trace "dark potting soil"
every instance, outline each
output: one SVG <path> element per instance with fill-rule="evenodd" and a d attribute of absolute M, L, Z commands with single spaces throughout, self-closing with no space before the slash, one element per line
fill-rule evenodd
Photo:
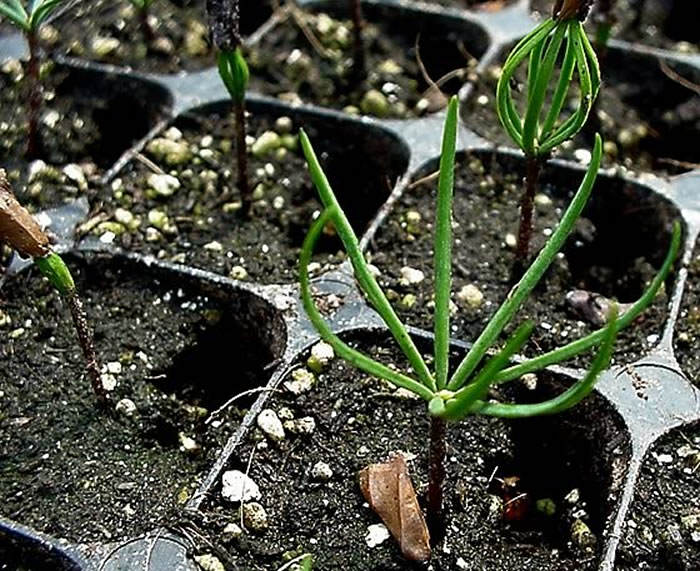
<path fill-rule="evenodd" d="M 429 568 L 436 570 L 475 569 L 518 570 L 522 569 L 593 570 L 602 542 L 600 535 L 606 516 L 614 504 L 627 456 L 627 443 L 616 416 L 601 398 L 593 397 L 563 415 L 512 424 L 483 417 L 473 417 L 449 427 L 446 496 L 445 502 L 447 529 L 446 539 L 435 547 Z M 249 474 L 259 487 L 270 527 L 263 532 L 248 531 L 225 548 L 231 561 L 248 570 L 277 569 L 291 554 L 308 552 L 314 555 L 314 569 L 391 570 L 415 568 L 402 558 L 392 538 L 375 547 L 367 547 L 368 527 L 381 521 L 366 505 L 357 483 L 357 472 L 369 463 L 383 461 L 393 450 L 407 454 L 413 482 L 422 503 L 426 490 L 428 419 L 424 402 L 396 395 L 391 387 L 356 370 L 343 361 L 334 360 L 311 391 L 296 397 L 283 390 L 272 394 L 265 407 L 298 418 L 312 416 L 316 427 L 311 436 L 288 435 L 280 444 L 269 441 L 258 428 L 253 428 L 238 448 L 232 468 L 245 470 L 255 447 Z M 524 520 L 507 523 L 502 518 L 501 480 L 516 475 L 529 502 L 548 497 L 557 505 L 555 515 L 548 519 L 533 508 L 524 510 Z M 221 527 L 238 520 L 239 509 L 220 500 L 218 491 L 203 512 L 210 538 L 221 538 Z M 598 539 L 597 547 L 586 552 L 571 539 L 571 514 L 580 508 L 582 517 Z M 360 349 L 373 357 L 405 369 L 406 363 L 387 344 L 374 345 L 366 337 Z M 327 463 L 333 474 L 327 482 L 311 476 L 316 462 Z M 537 390 L 519 399 L 542 399 L 554 387 L 544 380 Z M 569 503 L 564 498 L 575 488 L 579 499 Z"/>
<path fill-rule="evenodd" d="M 614 23 L 612 38 L 673 50 L 681 50 L 687 52 L 700 52 L 700 35 L 696 23 L 700 18 L 700 8 L 697 3 L 684 0 L 617 0 L 612 2 L 613 6 L 612 14 Z M 531 8 L 546 16 L 550 16 L 553 3 L 549 0 L 531 0 Z M 591 38 L 595 37 L 596 30 L 598 26 L 595 5 L 587 21 L 587 29 Z M 637 6 L 643 6 L 640 13 Z"/>
<path fill-rule="evenodd" d="M 7 170 L 19 200 L 31 209 L 44 209 L 78 197 L 87 192 L 87 184 L 94 184 L 101 173 L 105 170 L 138 139 L 142 138 L 161 116 L 168 103 L 165 93 L 141 81 L 61 66 L 52 66 L 44 80 L 44 103 L 40 114 L 39 141 L 39 157 L 49 166 L 38 167 L 39 162 L 33 165 L 35 172 L 30 181 L 31 161 L 27 156 L 28 119 L 26 102 L 29 87 L 21 64 L 14 60 L 4 64 L 0 78 L 0 123 L 3 137 L 0 147 L 0 165 Z M 74 162 L 72 177 L 63 172 L 64 167 Z"/>
<path fill-rule="evenodd" d="M 616 567 L 623 571 L 634 569 L 645 569 L 651 571 L 693 571 L 700 568 L 700 550 L 697 545 L 700 535 L 700 428 L 696 425 L 679 428 L 665 436 L 655 444 L 645 458 L 618 552 Z"/>
<path fill-rule="evenodd" d="M 678 322 L 675 329 L 674 346 L 675 354 L 683 370 L 693 383 L 700 384 L 700 356 L 697 349 L 700 345 L 700 250 L 696 247 L 688 267 L 688 277 L 686 283 Z"/>
<path fill-rule="evenodd" d="M 588 206 L 559 255 L 509 327 L 513 328 L 530 317 L 537 326 L 523 353 L 531 356 L 550 350 L 582 337 L 597 328 L 566 303 L 565 296 L 572 289 L 582 289 L 627 303 L 637 300 L 660 265 L 669 243 L 669 230 L 677 213 L 668 203 L 644 190 L 619 180 L 599 178 Z M 464 156 L 456 166 L 453 223 L 453 297 L 456 312 L 452 318 L 452 336 L 469 342 L 475 339 L 505 298 L 511 286 L 511 270 L 515 252 L 506 246 L 507 233 L 517 237 L 523 170 L 523 162 L 488 153 Z M 381 272 L 379 282 L 395 301 L 398 314 L 409 324 L 432 331 L 433 325 L 433 231 L 436 181 L 432 180 L 408 189 L 397 203 L 371 244 L 371 260 Z M 584 174 L 564 169 L 558 171 L 550 165 L 544 168 L 530 252 L 538 252 L 554 229 Z M 631 325 L 619 333 L 615 359 L 630 360 L 641 356 L 654 345 L 662 331 L 666 313 L 667 297 L 663 291 L 651 306 Z M 425 279 L 416 285 L 402 284 L 402 267 L 415 268 L 425 273 Z M 467 298 L 460 300 L 459 290 L 470 284 L 476 287 L 484 298 L 471 307 Z M 591 353 L 585 353 L 564 364 L 587 367 L 592 358 Z M 421 220 L 410 222 L 417 213 Z"/>
<path fill-rule="evenodd" d="M 367 23 L 363 31 L 367 75 L 359 83 L 353 74 L 353 27 L 345 14 L 333 14 L 339 21 L 325 13 L 309 13 L 297 8 L 288 10 L 286 18 L 261 38 L 259 43 L 250 48 L 248 62 L 251 69 L 251 85 L 253 89 L 289 101 L 301 101 L 386 118 L 404 118 L 439 110 L 447 103 L 441 94 L 434 97 L 416 59 L 416 41 L 419 40 L 419 52 L 428 76 L 435 82 L 451 71 L 453 76 L 440 83 L 442 91 L 447 94 L 457 93 L 469 71 L 474 68 L 486 48 L 486 39 L 468 30 L 450 27 L 433 17 L 420 18 L 410 13 L 405 14 L 396 10 L 384 12 L 375 6 L 376 14 L 367 6 L 364 13 Z"/>
<path fill-rule="evenodd" d="M 147 37 L 139 11 L 128 1 L 94 0 L 90 2 L 79 2 L 53 24 L 60 32 L 50 47 L 55 51 L 72 56 L 133 68 L 142 71 L 161 73 L 173 73 L 181 71 L 194 71 L 215 65 L 215 53 L 210 41 L 204 0 L 159 0 L 151 4 L 148 20 L 152 31 L 152 38 Z M 242 11 L 241 30 L 244 35 L 250 34 L 262 24 L 272 13 L 271 3 L 264 0 L 246 2 Z"/>
<path fill-rule="evenodd" d="M 142 268 L 95 259 L 89 266 L 72 256 L 69 262 L 94 328 L 98 357 L 117 382 L 112 403 L 129 398 L 137 410 L 131 414 L 99 410 L 83 368 L 83 361 L 66 305 L 34 269 L 10 280 L 0 292 L 0 403 L 0 502 L 2 515 L 46 533 L 76 542 L 115 540 L 140 534 L 171 522 L 196 487 L 200 478 L 241 418 L 242 411 L 234 406 L 219 417 L 222 422 L 203 426 L 206 415 L 236 393 L 266 382 L 264 366 L 274 359 L 272 348 L 261 341 L 261 325 L 267 321 L 266 314 L 253 315 L 255 304 L 246 303 L 247 311 L 235 311 L 232 305 L 203 294 L 170 275 L 159 276 Z M 183 437 L 191 438 L 199 450 L 185 453 Z"/>
<path fill-rule="evenodd" d="M 606 145 L 603 166 L 622 166 L 631 171 L 652 171 L 659 175 L 679 173 L 696 168 L 700 161 L 700 149 L 694 143 L 700 123 L 700 97 L 692 90 L 669 78 L 662 69 L 659 58 L 635 54 L 618 49 L 610 49 L 601 64 L 603 84 L 593 111 L 583 128 L 573 139 L 562 144 L 554 155 L 574 160 L 592 150 L 595 133 L 600 132 Z M 473 91 L 462 108 L 462 118 L 467 126 L 489 140 L 502 145 L 514 146 L 497 117 L 495 93 L 501 67 L 489 66 L 474 87 Z M 512 92 L 518 109 L 524 109 L 526 66 L 521 66 L 516 74 L 520 87 Z M 675 73 L 689 81 L 697 83 L 700 73 L 687 67 L 669 64 L 667 73 Z M 497 61 L 503 62 L 508 55 L 505 51 Z"/>
<path fill-rule="evenodd" d="M 183 145 L 189 156 L 177 164 L 167 165 L 167 159 L 153 152 L 153 142 L 147 146 L 146 155 L 182 183 L 170 197 L 155 194 L 148 182 L 153 170 L 137 162 L 132 163 L 117 180 L 105 188 L 93 201 L 94 220 L 110 220 L 95 226 L 92 232 L 102 236 L 107 230 L 118 234 L 115 243 L 126 248 L 238 278 L 267 283 L 296 282 L 298 253 L 312 220 L 321 207 L 298 145 L 297 131 L 303 124 L 339 195 L 351 198 L 354 203 L 348 213 L 358 233 L 362 231 L 390 191 L 388 181 L 401 174 L 386 140 L 370 132 L 362 135 L 329 122 L 289 121 L 286 129 L 277 128 L 286 146 L 272 149 L 264 154 L 249 152 L 249 175 L 255 198 L 252 217 L 242 216 L 234 159 L 235 135 L 230 104 L 225 104 L 180 119 L 163 137 L 179 138 L 174 144 Z M 253 112 L 249 121 L 249 134 L 257 139 L 267 131 L 274 132 L 277 115 Z M 322 264 L 339 262 L 339 241 L 327 237 L 315 261 Z M 127 224 L 115 224 L 124 210 L 134 218 Z M 165 222 L 154 219 L 154 210 L 168 217 Z"/>

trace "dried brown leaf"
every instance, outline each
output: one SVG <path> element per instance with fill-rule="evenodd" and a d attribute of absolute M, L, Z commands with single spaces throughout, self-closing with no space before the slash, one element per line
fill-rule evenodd
<path fill-rule="evenodd" d="M 22 256 L 35 258 L 45 256 L 50 253 L 49 241 L 47 236 L 36 221 L 26 209 L 19 204 L 12 191 L 8 178 L 4 169 L 0 169 L 0 242 L 5 242 Z"/>
<path fill-rule="evenodd" d="M 384 463 L 371 464 L 360 471 L 359 480 L 361 491 L 371 507 L 380 517 L 393 536 L 398 542 L 403 555 L 410 560 L 423 561 L 429 559 L 431 553 L 429 532 L 410 479 L 403 455 L 397 454 Z"/>

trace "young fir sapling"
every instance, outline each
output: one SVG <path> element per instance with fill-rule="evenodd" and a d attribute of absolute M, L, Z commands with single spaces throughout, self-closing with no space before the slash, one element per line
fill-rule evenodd
<path fill-rule="evenodd" d="M 5 17 L 23 33 L 27 42 L 29 53 L 27 72 L 29 91 L 27 102 L 29 124 L 27 154 L 31 159 L 39 154 L 39 135 L 38 128 L 42 97 L 40 70 L 40 59 L 39 32 L 41 27 L 63 0 L 31 0 L 26 10 L 20 0 L 0 0 L 0 14 Z"/>
<path fill-rule="evenodd" d="M 213 41 L 219 51 L 217 58 L 219 74 L 233 101 L 236 134 L 237 182 L 241 198 L 243 215 L 249 215 L 252 203 L 252 192 L 248 176 L 248 164 L 246 140 L 247 131 L 245 111 L 245 95 L 249 78 L 249 70 L 241 49 L 240 22 L 240 5 L 239 0 L 207 0 L 207 8 L 210 24 L 210 29 Z"/>
<path fill-rule="evenodd" d="M 137 11 L 144 39 L 148 45 L 150 44 L 154 38 L 154 31 L 149 21 L 150 8 L 154 1 L 155 0 L 130 0 L 130 1 Z"/>
<path fill-rule="evenodd" d="M 515 365 L 509 361 L 526 343 L 534 328 L 532 320 L 521 324 L 499 350 L 497 346 L 501 335 L 542 277 L 571 232 L 591 193 L 601 161 L 602 143 L 600 136 L 596 136 L 592 159 L 584 178 L 556 229 L 520 280 L 511 290 L 455 370 L 450 375 L 449 356 L 452 227 L 451 222 L 458 105 L 456 97 L 449 104 L 444 129 L 437 198 L 434 245 L 435 297 L 434 332 L 434 366 L 431 370 L 377 282 L 361 250 L 357 237 L 336 198 L 305 133 L 301 131 L 300 138 L 312 178 L 321 198 L 323 210 L 310 229 L 301 250 L 299 266 L 302 302 L 309 318 L 324 340 L 333 346 L 337 354 L 362 371 L 410 391 L 426 401 L 430 420 L 429 485 L 426 508 L 432 540 L 439 541 L 444 527 L 442 507 L 448 421 L 458 421 L 469 415 L 478 414 L 507 418 L 521 418 L 562 412 L 578 403 L 592 391 L 600 373 L 609 363 L 618 331 L 631 324 L 652 301 L 668 275 L 680 245 L 680 224 L 674 224 L 669 250 L 660 270 L 641 297 L 619 316 L 614 305 L 606 326 L 575 341 Z M 334 334 L 316 306 L 310 283 L 308 268 L 316 243 L 324 228 L 330 224 L 334 226 L 350 260 L 359 286 L 386 324 L 408 361 L 412 371 L 406 373 L 390 368 L 351 347 Z M 537 404 L 514 404 L 489 400 L 490 388 L 571 358 L 596 346 L 597 352 L 587 373 L 559 396 Z"/>
<path fill-rule="evenodd" d="M 23 257 L 31 258 L 44 276 L 68 303 L 73 322 L 86 363 L 87 374 L 99 403 L 103 405 L 108 402 L 108 395 L 102 383 L 91 329 L 85 312 L 70 271 L 60 256 L 51 249 L 47 236 L 27 210 L 20 205 L 14 195 L 4 170 L 0 168 L 0 242 L 5 242 Z"/>
<path fill-rule="evenodd" d="M 521 201 L 515 265 L 516 275 L 521 274 L 527 263 L 533 229 L 534 201 L 541 167 L 553 149 L 576 134 L 585 123 L 600 87 L 600 73 L 597 58 L 583 28 L 582 21 L 587 14 L 590 2 L 579 0 L 558 0 L 555 6 L 554 16 L 545 20 L 519 42 L 513 49 L 506 60 L 497 87 L 497 110 L 499 118 L 508 134 L 526 155 L 525 189 Z M 511 82 L 517 69 L 526 58 L 530 58 L 527 73 L 527 96 L 523 116 L 520 115 L 512 99 Z M 573 114 L 563 121 L 559 120 L 576 69 L 578 73 L 580 92 L 578 107 Z M 562 63 L 558 79 L 547 108 L 545 104 L 556 64 L 560 58 Z"/>

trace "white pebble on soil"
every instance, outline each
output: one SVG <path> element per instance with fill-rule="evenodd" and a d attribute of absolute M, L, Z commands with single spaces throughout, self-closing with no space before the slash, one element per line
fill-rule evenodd
<path fill-rule="evenodd" d="M 238 470 L 231 470 L 225 472 L 222 477 L 222 488 L 221 493 L 224 499 L 236 503 L 257 500 L 261 499 L 261 493 L 258 485 L 252 479 L 242 472 Z"/>
<path fill-rule="evenodd" d="M 401 268 L 400 273 L 401 273 L 400 284 L 406 286 L 411 285 L 415 285 L 421 283 L 425 278 L 425 274 L 420 270 L 406 266 Z"/>
<path fill-rule="evenodd" d="M 291 374 L 291 380 L 284 381 L 284 388 L 294 395 L 299 395 L 308 391 L 314 386 L 316 379 L 312 372 L 304 368 L 300 368 L 294 370 Z"/>
<path fill-rule="evenodd" d="M 330 480 L 333 476 L 333 472 L 330 466 L 326 462 L 319 461 L 312 467 L 311 474 L 313 479 L 321 481 L 326 481 Z"/>
<path fill-rule="evenodd" d="M 284 440 L 286 435 L 282 424 L 278 416 L 273 410 L 267 409 L 261 411 L 257 418 L 257 426 L 271 439 L 277 441 Z"/>
<path fill-rule="evenodd" d="M 382 544 L 382 543 L 388 539 L 390 535 L 388 530 L 384 524 L 374 524 L 369 526 L 368 527 L 367 533 L 365 536 L 365 541 L 368 547 L 372 548 Z"/>
<path fill-rule="evenodd" d="M 203 571 L 225 571 L 225 568 L 221 561 L 215 556 L 211 554 L 202 554 L 204 555 L 195 556 L 194 559 L 195 561 Z"/>

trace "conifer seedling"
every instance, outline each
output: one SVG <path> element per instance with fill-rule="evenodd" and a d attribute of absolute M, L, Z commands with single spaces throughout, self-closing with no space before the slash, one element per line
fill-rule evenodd
<path fill-rule="evenodd" d="M 248 176 L 248 163 L 246 142 L 247 128 L 245 112 L 245 96 L 249 78 L 249 70 L 242 52 L 240 30 L 240 0 L 207 0 L 207 10 L 209 15 L 210 29 L 214 43 L 219 51 L 217 58 L 219 74 L 232 99 L 234 111 L 236 138 L 236 158 L 238 175 L 237 182 L 241 198 L 243 215 L 249 215 L 252 203 L 252 192 Z"/>
<path fill-rule="evenodd" d="M 27 66 L 27 74 L 29 85 L 29 93 L 27 101 L 28 120 L 29 124 L 27 154 L 31 158 L 37 157 L 40 151 L 39 134 L 39 118 L 42 101 L 42 91 L 40 73 L 40 62 L 39 31 L 41 27 L 64 0 L 31 0 L 26 10 L 21 0 L 0 0 L 0 13 L 19 29 L 24 35 L 27 42 L 29 53 L 29 58 Z"/>
<path fill-rule="evenodd" d="M 525 188 L 521 201 L 519 226 L 516 250 L 515 276 L 519 276 L 527 265 L 533 228 L 534 202 L 540 171 L 543 163 L 554 149 L 577 133 L 585 123 L 600 88 L 600 73 L 596 55 L 584 31 L 582 21 L 588 13 L 589 2 L 578 0 L 558 0 L 553 17 L 545 20 L 519 42 L 513 49 L 506 60 L 497 87 L 497 110 L 499 118 L 509 136 L 526 156 Z M 526 101 L 522 113 L 517 109 L 512 96 L 512 83 L 516 70 L 528 58 Z M 576 110 L 567 119 L 560 119 L 575 73 L 577 72 L 580 94 Z M 558 61 L 562 61 L 558 79 L 553 83 L 554 72 Z"/>
<path fill-rule="evenodd" d="M 27 210 L 19 204 L 14 195 L 4 169 L 0 169 L 0 243 L 6 243 L 23 257 L 32 259 L 40 271 L 67 302 L 70 309 L 73 322 L 86 363 L 86 371 L 98 401 L 102 406 L 108 402 L 108 395 L 102 383 L 91 328 L 71 274 L 63 259 L 51 249 L 47 236 Z"/>
<path fill-rule="evenodd" d="M 511 290 L 457 367 L 450 371 L 450 313 L 452 228 L 451 224 L 458 107 L 457 99 L 453 97 L 449 104 L 444 128 L 437 197 L 434 244 L 434 270 L 435 298 L 433 364 L 431 368 L 395 312 L 371 271 L 352 228 L 320 166 L 310 141 L 302 130 L 300 138 L 311 176 L 323 204 L 322 211 L 311 227 L 301 250 L 299 266 L 302 302 L 310 320 L 323 339 L 332 346 L 337 354 L 362 371 L 410 391 L 424 400 L 431 420 L 430 435 L 429 485 L 426 510 L 432 540 L 439 541 L 444 525 L 442 512 L 447 434 L 447 422 L 456 422 L 470 415 L 478 414 L 506 418 L 520 418 L 559 413 L 577 404 L 592 391 L 599 376 L 609 363 L 618 331 L 630 325 L 653 300 L 668 275 L 680 247 L 680 224 L 674 224 L 670 248 L 660 270 L 639 299 L 619 316 L 614 305 L 605 327 L 561 347 L 513 365 L 511 360 L 527 342 L 534 328 L 532 320 L 523 322 L 503 344 L 500 340 L 501 335 L 543 276 L 574 227 L 590 196 L 597 176 L 602 154 L 602 139 L 597 135 L 591 161 L 582 182 L 552 235 L 519 281 Z M 410 371 L 396 370 L 373 359 L 344 342 L 333 332 L 316 305 L 308 272 L 315 244 L 327 225 L 333 225 L 351 262 L 357 282 L 369 302 L 381 317 L 409 363 Z M 589 371 L 558 396 L 540 403 L 524 404 L 493 401 L 488 394 L 490 388 L 566 360 L 597 347 Z"/>

